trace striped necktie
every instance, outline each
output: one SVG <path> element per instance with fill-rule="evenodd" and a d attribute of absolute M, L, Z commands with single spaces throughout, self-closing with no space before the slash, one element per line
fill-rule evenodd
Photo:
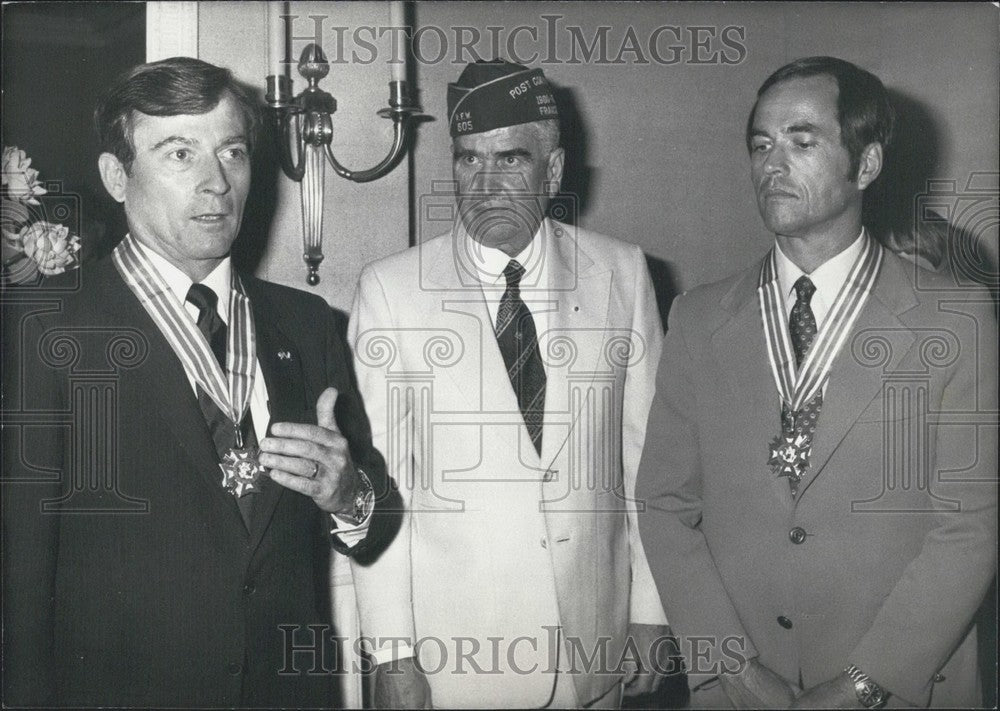
<path fill-rule="evenodd" d="M 531 312 L 521 298 L 519 284 L 525 272 L 523 265 L 512 259 L 504 270 L 507 288 L 500 302 L 497 315 L 496 332 L 497 341 L 526 426 L 537 453 L 541 455 L 546 382 L 546 377 L 540 353 L 535 325 Z"/>

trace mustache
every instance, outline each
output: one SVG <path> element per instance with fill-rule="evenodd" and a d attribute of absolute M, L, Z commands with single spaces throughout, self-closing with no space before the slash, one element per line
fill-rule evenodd
<path fill-rule="evenodd" d="M 797 196 L 798 194 L 794 187 L 776 179 L 772 179 L 761 183 L 758 189 L 758 192 L 765 195 L 776 194 L 780 195 Z"/>

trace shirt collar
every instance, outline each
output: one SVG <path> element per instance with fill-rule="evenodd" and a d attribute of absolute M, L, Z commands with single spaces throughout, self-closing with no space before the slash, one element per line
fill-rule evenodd
<path fill-rule="evenodd" d="M 785 303 L 795 303 L 794 285 L 801 276 L 808 276 L 816 288 L 816 292 L 827 303 L 831 303 L 849 276 L 851 268 L 863 249 L 865 232 L 863 226 L 861 232 L 852 244 L 808 274 L 804 272 L 785 255 L 776 241 L 775 245 L 778 281 Z"/>
<path fill-rule="evenodd" d="M 466 252 L 469 256 L 476 275 L 484 288 L 499 288 L 506 289 L 506 283 L 503 273 L 508 264 L 512 259 L 516 260 L 524 267 L 525 275 L 522 280 L 522 288 L 536 290 L 545 288 L 544 254 L 548 240 L 548 220 L 544 219 L 532 239 L 520 253 L 512 257 L 501 250 L 483 245 L 477 242 L 462 228 L 466 245 Z"/>
<path fill-rule="evenodd" d="M 153 268 L 166 283 L 177 300 L 182 306 L 186 301 L 187 294 L 193 282 L 187 275 L 163 256 L 151 249 L 144 247 L 144 252 Z M 228 324 L 228 316 L 231 287 L 231 259 L 227 255 L 220 264 L 200 282 L 211 288 L 218 296 L 217 311 L 224 323 Z"/>

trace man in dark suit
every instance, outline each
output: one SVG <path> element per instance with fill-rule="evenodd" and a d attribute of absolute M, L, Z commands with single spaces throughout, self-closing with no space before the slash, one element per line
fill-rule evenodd
<path fill-rule="evenodd" d="M 349 371 L 350 352 L 336 333 L 332 311 L 322 299 L 235 272 L 229 250 L 238 232 L 250 181 L 250 155 L 259 127 L 258 107 L 227 71 L 195 59 L 176 58 L 139 66 L 111 86 L 95 113 L 103 150 L 98 167 L 109 194 L 124 205 L 130 232 L 109 258 L 45 283 L 42 291 L 12 296 L 5 305 L 3 590 L 4 702 L 9 705 L 216 706 L 331 706 L 336 658 L 329 626 L 328 569 L 330 546 L 355 556 L 377 547 L 385 517 L 372 514 L 373 502 L 388 488 L 383 459 L 371 445 L 368 423 Z"/>
<path fill-rule="evenodd" d="M 915 267 L 874 243 L 861 223 L 863 193 L 880 174 L 892 130 L 892 109 L 877 77 L 841 59 L 814 56 L 782 67 L 762 85 L 746 130 L 758 208 L 776 243 L 762 262 L 720 282 L 698 288 L 675 300 L 658 375 L 636 495 L 648 505 L 638 524 L 668 617 L 682 640 L 694 707 L 777 707 L 975 706 L 979 701 L 974 616 L 996 570 L 997 332 L 990 294 Z"/>

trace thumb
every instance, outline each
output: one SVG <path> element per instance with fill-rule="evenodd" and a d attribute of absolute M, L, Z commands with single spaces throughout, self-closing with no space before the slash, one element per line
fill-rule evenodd
<path fill-rule="evenodd" d="M 317 425 L 333 431 L 339 432 L 334 415 L 334 407 L 339 394 L 336 388 L 328 387 L 321 394 L 317 401 L 316 408 Z"/>

